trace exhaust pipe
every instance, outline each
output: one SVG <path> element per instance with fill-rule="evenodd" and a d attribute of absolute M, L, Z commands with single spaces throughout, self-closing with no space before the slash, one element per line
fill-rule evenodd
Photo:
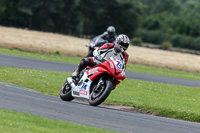
<path fill-rule="evenodd" d="M 67 81 L 71 86 L 73 89 L 75 86 L 75 85 L 73 81 L 72 77 L 68 77 L 67 80 Z"/>

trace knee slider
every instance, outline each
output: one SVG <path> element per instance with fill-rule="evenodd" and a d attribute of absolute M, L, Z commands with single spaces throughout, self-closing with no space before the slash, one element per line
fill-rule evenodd
<path fill-rule="evenodd" d="M 91 62 L 90 58 L 86 58 L 84 59 L 87 64 L 89 64 Z"/>
<path fill-rule="evenodd" d="M 88 58 L 84 58 L 86 59 L 82 59 L 80 64 L 85 67 L 85 66 L 89 65 L 90 61 L 90 59 Z"/>

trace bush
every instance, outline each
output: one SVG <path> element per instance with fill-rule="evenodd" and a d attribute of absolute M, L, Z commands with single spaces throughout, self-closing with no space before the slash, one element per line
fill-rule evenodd
<path fill-rule="evenodd" d="M 181 48 L 195 49 L 195 41 L 196 39 L 192 37 L 184 35 L 176 34 L 177 35 L 173 35 L 171 41 L 174 45 L 174 46 L 183 47 Z"/>
<path fill-rule="evenodd" d="M 182 38 L 180 34 L 176 34 L 174 35 L 173 35 L 171 40 L 174 46 L 179 46 L 180 48 L 181 43 L 180 45 L 180 41 Z"/>
<path fill-rule="evenodd" d="M 200 36 L 199 38 L 195 38 L 193 37 L 180 34 L 171 34 L 167 33 L 157 30 L 149 30 L 141 29 L 135 34 L 137 37 L 141 37 L 144 42 L 152 43 L 157 44 L 161 44 L 163 42 L 169 41 L 174 45 L 172 46 L 183 48 L 191 49 L 196 50 L 200 50 Z"/>
<path fill-rule="evenodd" d="M 195 41 L 195 48 L 196 50 L 200 50 L 200 37 L 198 37 Z"/>
<path fill-rule="evenodd" d="M 58 55 L 60 55 L 60 53 L 61 52 L 57 51 L 53 54 Z"/>
<path fill-rule="evenodd" d="M 138 31 L 136 35 L 142 38 L 143 41 L 156 44 L 160 44 L 164 41 L 170 40 L 171 35 L 167 33 L 161 32 L 163 31 L 155 30 L 146 30 L 142 29 Z"/>
<path fill-rule="evenodd" d="M 173 47 L 171 46 L 173 46 L 171 42 L 167 41 L 166 41 L 162 43 L 162 48 L 165 49 L 169 49 Z"/>
<path fill-rule="evenodd" d="M 136 38 L 132 38 L 130 42 L 131 42 L 131 44 L 138 46 L 142 46 L 142 42 L 143 43 L 141 38 L 137 37 Z"/>

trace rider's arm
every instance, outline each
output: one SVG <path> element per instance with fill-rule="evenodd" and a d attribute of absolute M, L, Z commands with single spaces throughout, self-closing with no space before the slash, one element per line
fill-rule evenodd
<path fill-rule="evenodd" d="M 105 32 L 104 33 L 100 35 L 96 38 L 95 43 L 97 45 L 100 39 L 105 37 L 105 36 L 109 33 Z"/>
<path fill-rule="evenodd" d="M 101 54 L 105 53 L 107 51 L 114 46 L 114 44 L 108 43 L 105 44 L 98 49 L 94 50 L 93 55 L 97 60 L 102 60 Z"/>
<path fill-rule="evenodd" d="M 129 55 L 128 54 L 126 51 L 124 52 L 123 53 L 125 60 L 125 64 L 127 64 Z"/>
<path fill-rule="evenodd" d="M 127 52 L 123 52 L 124 57 L 123 64 L 123 68 L 124 72 L 126 69 L 126 65 L 128 61 L 128 58 L 129 56 Z"/>
<path fill-rule="evenodd" d="M 96 59 L 96 57 L 100 56 L 100 54 L 99 49 L 95 49 L 93 52 L 93 55 Z"/>
<path fill-rule="evenodd" d="M 96 43 L 96 47 L 98 47 L 103 46 L 101 45 L 109 42 L 107 40 L 103 40 L 101 41 L 100 41 Z"/>

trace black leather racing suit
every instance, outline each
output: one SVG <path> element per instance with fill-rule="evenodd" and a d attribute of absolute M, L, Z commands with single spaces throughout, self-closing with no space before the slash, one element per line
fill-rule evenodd
<path fill-rule="evenodd" d="M 87 57 L 93 57 L 93 52 L 95 49 L 95 47 L 101 47 L 103 44 L 108 43 L 114 43 L 117 37 L 117 34 L 114 33 L 113 35 L 109 35 L 109 33 L 108 32 L 104 32 L 104 33 L 98 36 L 97 36 L 90 41 L 89 50 Z"/>

